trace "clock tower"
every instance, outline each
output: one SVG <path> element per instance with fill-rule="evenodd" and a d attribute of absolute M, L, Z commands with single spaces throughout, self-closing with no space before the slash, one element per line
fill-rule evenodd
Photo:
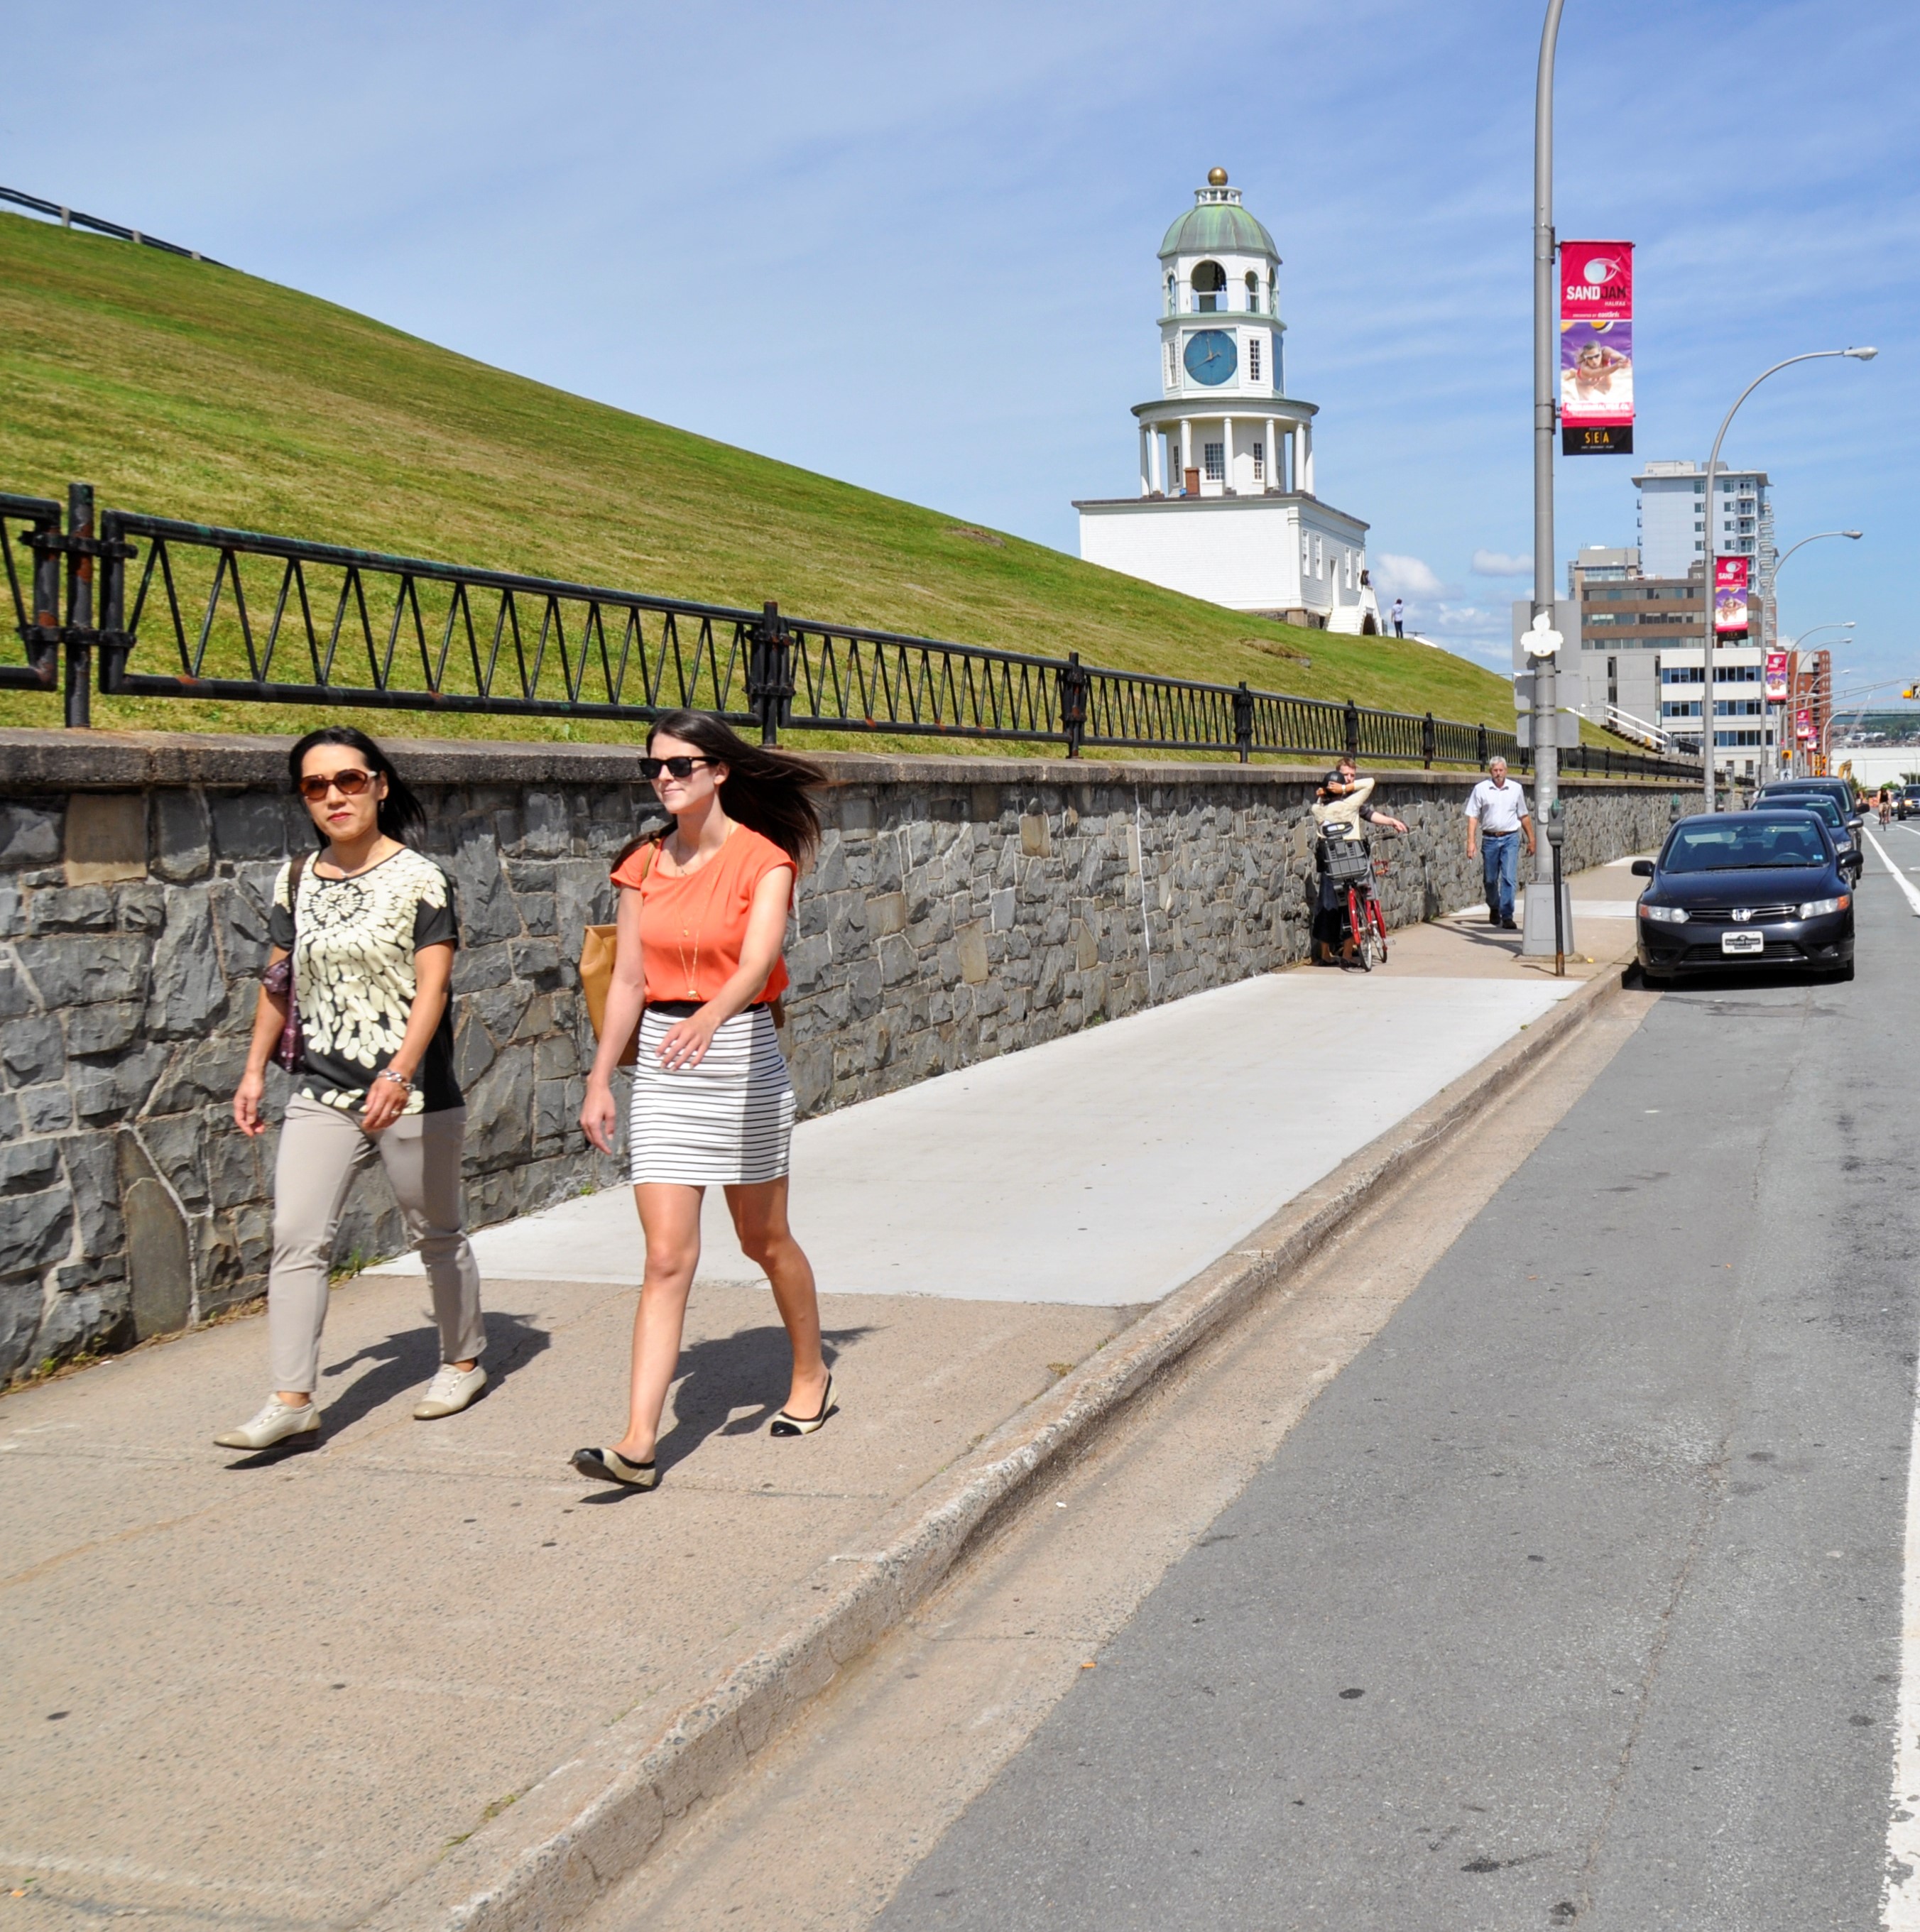
<path fill-rule="evenodd" d="M 1377 631 L 1379 616 L 1365 566 L 1366 524 L 1322 502 L 1316 494 L 1313 428 L 1318 406 L 1286 394 L 1285 331 L 1279 308 L 1279 252 L 1270 231 L 1247 210 L 1224 170 L 1215 167 L 1161 242 L 1158 277 L 1160 395 L 1134 407 L 1140 453 L 1138 496 L 1078 501 L 1084 559 L 1221 604 L 1343 631 Z"/>

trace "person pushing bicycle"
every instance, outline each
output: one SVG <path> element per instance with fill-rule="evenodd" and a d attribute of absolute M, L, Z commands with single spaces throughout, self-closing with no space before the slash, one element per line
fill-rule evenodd
<path fill-rule="evenodd" d="M 1315 843 L 1318 887 L 1312 928 L 1313 956 L 1317 964 L 1336 964 L 1334 946 L 1340 946 L 1339 962 L 1343 968 L 1356 963 L 1360 935 L 1353 932 L 1348 914 L 1348 883 L 1336 877 L 1330 868 L 1323 816 L 1323 831 Z M 1359 778 L 1355 760 L 1345 755 L 1324 776 L 1317 789 L 1316 801 L 1322 807 L 1335 806 L 1359 794 L 1353 811 L 1357 819 L 1403 834 L 1409 829 L 1402 820 L 1373 808 L 1367 801 L 1372 782 Z"/>

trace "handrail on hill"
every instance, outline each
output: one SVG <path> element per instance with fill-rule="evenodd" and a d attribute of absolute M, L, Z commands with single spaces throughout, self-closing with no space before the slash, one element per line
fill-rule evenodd
<path fill-rule="evenodd" d="M 145 232 L 88 215 L 72 208 L 0 186 L 0 201 L 31 209 L 59 220 L 64 226 L 82 228 L 217 267 L 226 266 L 184 246 L 164 241 Z"/>
<path fill-rule="evenodd" d="M 64 652 L 67 723 L 87 725 L 93 682 L 106 694 L 646 722 L 674 708 L 713 712 L 775 745 L 783 731 L 864 732 L 1062 746 L 1070 758 L 1090 748 L 1228 752 L 1244 764 L 1256 755 L 1350 754 L 1398 763 L 1480 766 L 1497 753 L 1522 767 L 1528 758 L 1511 733 L 1480 724 L 1082 664 L 1080 658 L 1006 651 L 792 616 L 770 601 L 755 610 L 457 565 L 112 509 L 94 517 L 92 486 L 74 484 L 65 512 L 52 499 L 0 495 L 0 543 L 26 663 L 0 666 L 0 686 L 53 690 Z M 1562 752 L 1562 770 L 1663 778 L 1696 777 L 1692 764 L 1584 746 Z M 16 567 L 16 546 L 32 554 L 30 572 Z"/>

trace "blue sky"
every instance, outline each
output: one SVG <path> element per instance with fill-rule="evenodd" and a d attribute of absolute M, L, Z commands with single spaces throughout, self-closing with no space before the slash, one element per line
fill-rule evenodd
<path fill-rule="evenodd" d="M 25 60 L 0 98 L 0 181 L 142 227 L 553 384 L 1071 550 L 1072 498 L 1135 487 L 1131 406 L 1155 385 L 1155 248 L 1210 164 L 1223 164 L 1281 244 L 1290 390 L 1323 406 L 1316 451 L 1321 494 L 1371 522 L 1373 560 L 1424 628 L 1489 663 L 1507 663 L 1508 604 L 1527 580 L 1486 572 L 1530 549 L 1528 283 L 1532 98 L 1540 0 L 1281 0 L 1262 10 L 1152 0 L 977 0 L 961 9 L 870 4 L 364 4 L 102 3 L 89 14 L 88 111 L 62 130 L 37 104 Z M 1905 579 L 1916 514 L 1915 266 L 1920 246 L 1920 124 L 1909 93 L 1920 58 L 1920 9 L 1910 4 L 1569 0 L 1560 51 L 1558 230 L 1638 242 L 1638 456 L 1704 456 L 1720 415 L 1751 375 L 1798 350 L 1874 342 L 1882 358 L 1788 370 L 1746 405 L 1726 453 L 1772 475 L 1780 539 L 1853 524 L 1866 540 L 1810 545 L 1783 577 L 1784 628 L 1858 620 L 1846 685 L 1920 673 Z M 1558 548 L 1632 541 L 1634 458 L 1561 463 Z"/>

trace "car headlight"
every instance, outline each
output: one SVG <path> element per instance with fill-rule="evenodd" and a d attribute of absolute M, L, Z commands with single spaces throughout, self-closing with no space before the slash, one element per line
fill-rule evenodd
<path fill-rule="evenodd" d="M 1678 924 L 1687 922 L 1690 915 L 1684 908 L 1642 902 L 1640 909 L 1642 916 L 1659 922 Z"/>
<path fill-rule="evenodd" d="M 1846 910 L 1850 904 L 1850 896 L 1844 894 L 1838 896 L 1802 902 L 1798 908 L 1798 916 L 1802 920 Z"/>

